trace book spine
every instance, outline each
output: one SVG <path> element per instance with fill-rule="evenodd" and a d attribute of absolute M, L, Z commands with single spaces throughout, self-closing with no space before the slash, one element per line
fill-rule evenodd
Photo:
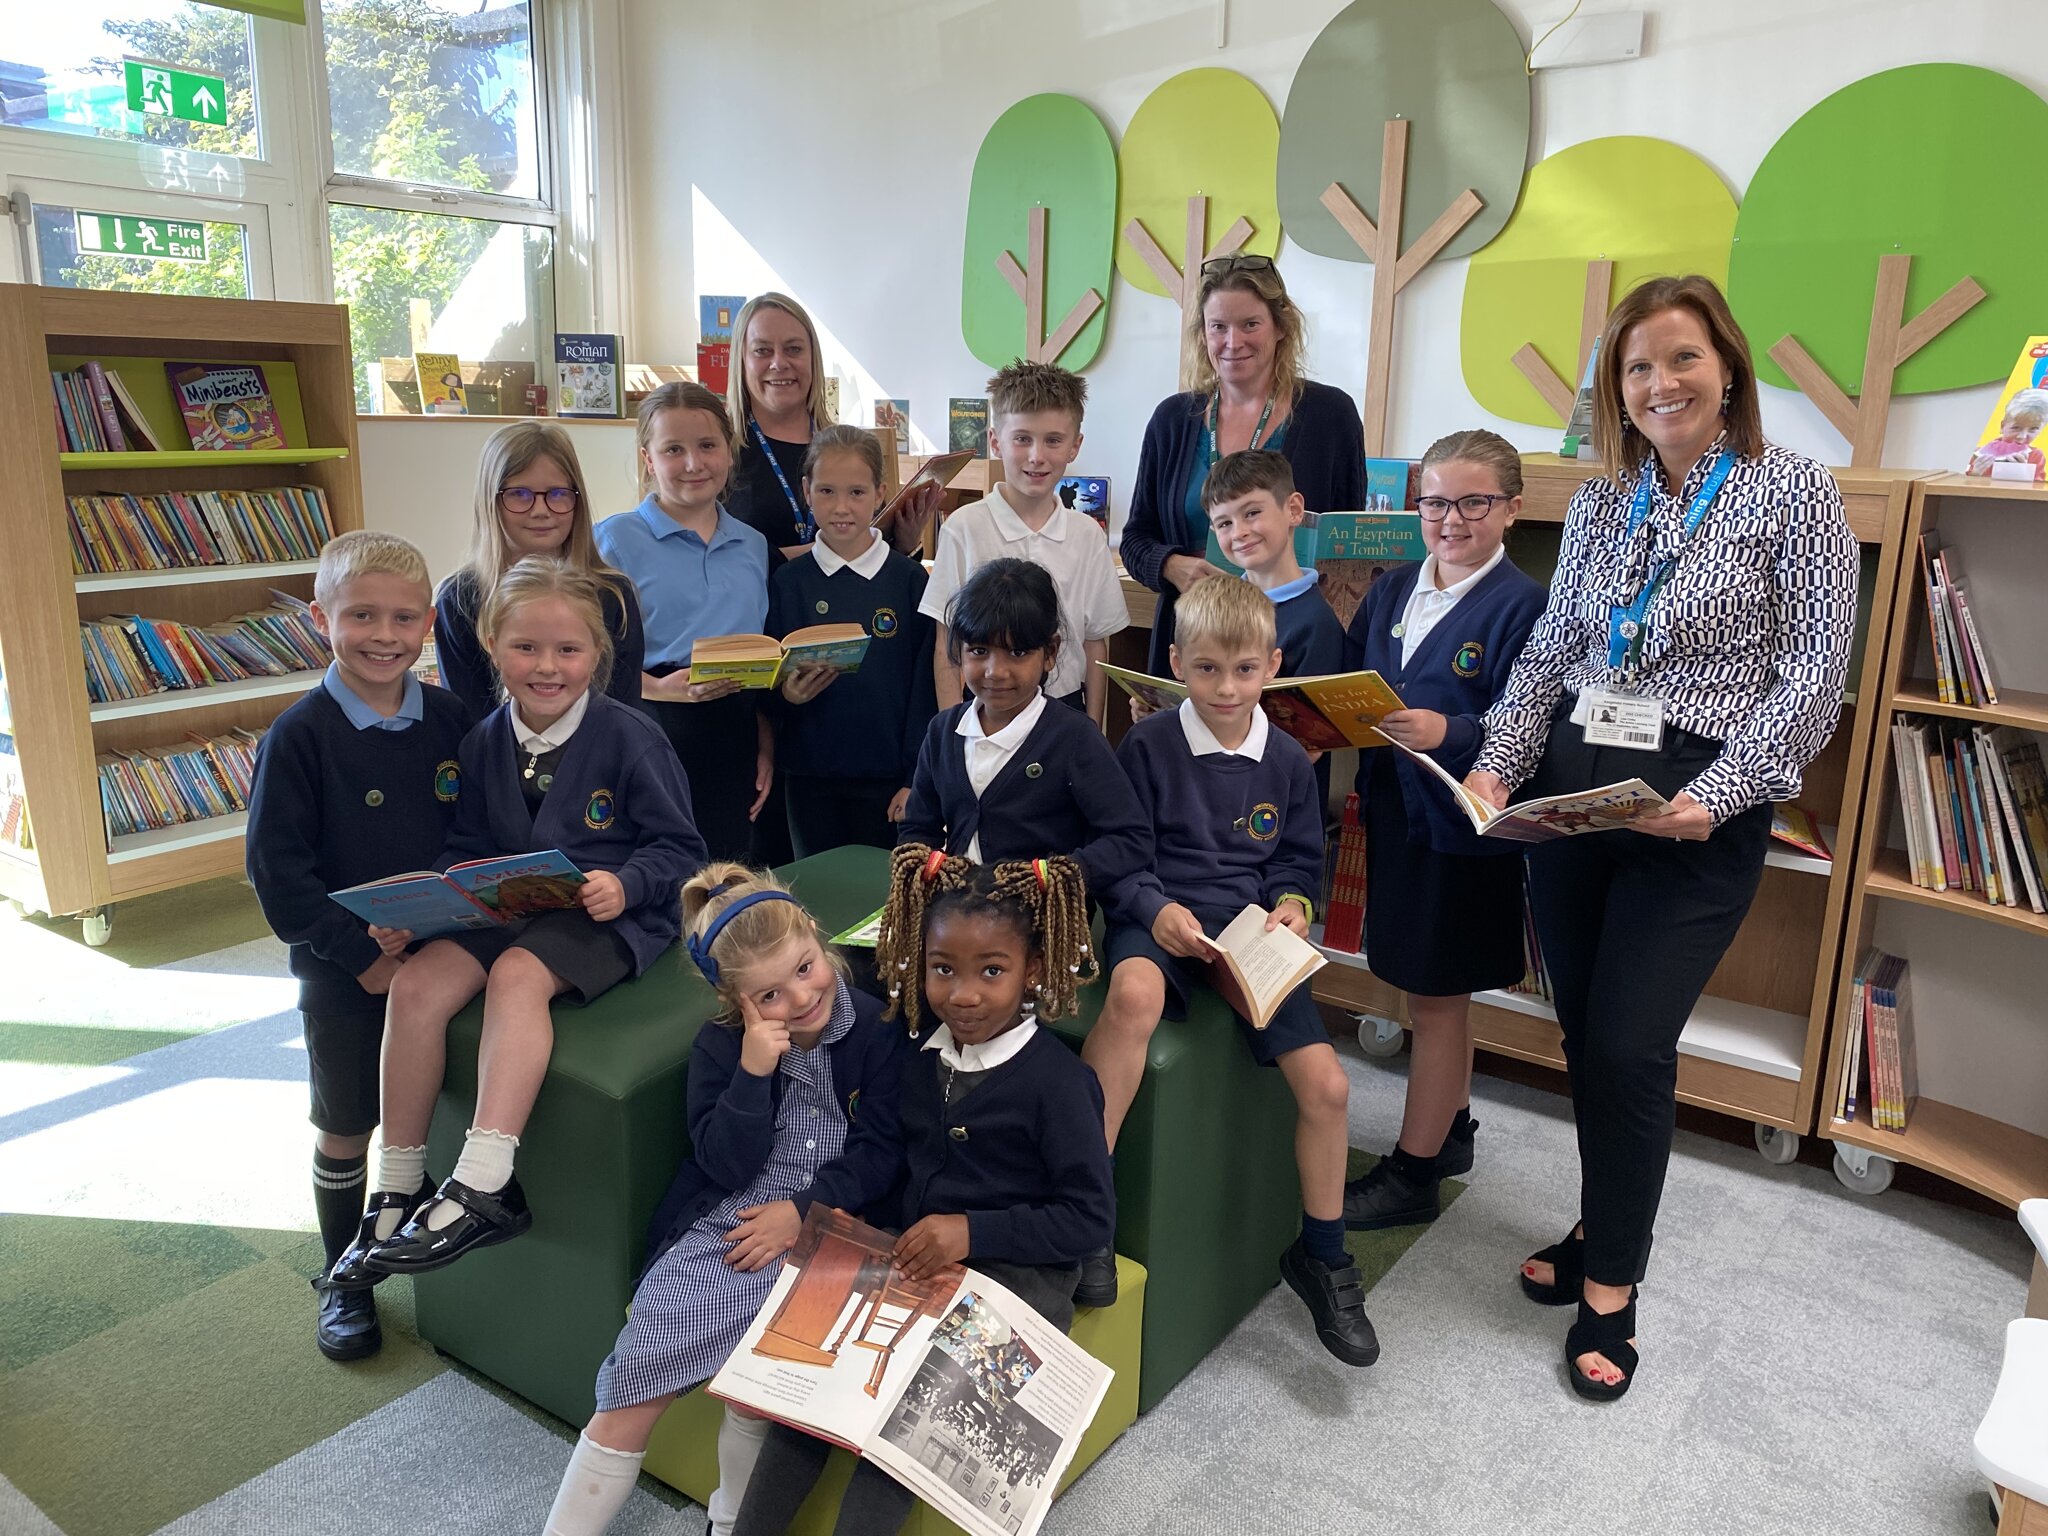
<path fill-rule="evenodd" d="M 2044 892 L 2043 871 L 2034 861 L 2027 839 L 2005 754 L 2005 746 L 1999 731 L 1986 732 L 1987 754 L 1999 803 L 2005 819 L 2012 847 L 2014 860 L 2032 908 L 2037 913 L 2048 913 L 2048 892 Z"/>
<path fill-rule="evenodd" d="M 1974 612 L 1966 592 L 1957 587 L 1956 594 L 1957 606 L 1962 618 L 1964 630 L 1977 672 L 1978 683 L 1983 702 L 1991 706 L 2000 702 L 1988 655 L 1975 623 Z"/>
<path fill-rule="evenodd" d="M 1951 789 L 1945 770 L 1945 757 L 1936 741 L 1925 744 L 1925 766 L 1934 799 L 1934 818 L 1941 849 L 1943 879 L 1939 889 L 1960 889 L 1960 874 L 1955 838 L 1956 834 Z"/>
<path fill-rule="evenodd" d="M 1960 803 L 1970 872 L 1975 888 L 1995 900 L 1991 878 L 1991 858 L 1985 844 L 1977 800 L 1973 757 L 1966 736 L 1958 735 L 1950 743 L 1950 770 L 1955 780 Z"/>
<path fill-rule="evenodd" d="M 98 361 L 88 360 L 84 365 L 84 371 L 108 449 L 112 451 L 127 451 L 129 444 L 119 418 L 112 392 L 108 385 L 104 371 Z"/>
<path fill-rule="evenodd" d="M 2006 906 L 2018 906 L 2016 874 L 2008 858 L 2001 809 L 1997 798 L 1991 763 L 1996 754 L 1990 748 L 1988 731 L 1981 726 L 1972 731 L 1970 744 L 1973 770 L 1973 786 L 1979 808 L 1983 837 L 1997 879 L 1998 899 Z"/>

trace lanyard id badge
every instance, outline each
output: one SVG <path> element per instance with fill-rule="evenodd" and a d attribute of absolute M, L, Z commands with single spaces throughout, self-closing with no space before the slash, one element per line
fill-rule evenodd
<path fill-rule="evenodd" d="M 1633 750 L 1658 751 L 1662 744 L 1663 720 L 1662 700 L 1653 697 L 1628 694 L 1588 687 L 1580 693 L 1573 717 L 1582 727 L 1587 745 L 1618 747 Z"/>
<path fill-rule="evenodd" d="M 756 420 L 749 416 L 749 426 L 789 505 L 800 543 L 811 543 L 816 537 L 816 526 L 800 502 L 766 436 Z"/>
<path fill-rule="evenodd" d="M 1617 672 L 1633 671 L 1639 664 L 1646 634 L 1648 609 L 1734 468 L 1734 455 L 1724 447 L 1700 490 L 1689 505 L 1684 520 L 1679 550 L 1657 565 L 1630 603 L 1610 606 L 1607 666 Z M 1653 467 L 1646 467 L 1641 474 L 1629 516 L 1628 533 L 1631 541 L 1650 514 Z"/>

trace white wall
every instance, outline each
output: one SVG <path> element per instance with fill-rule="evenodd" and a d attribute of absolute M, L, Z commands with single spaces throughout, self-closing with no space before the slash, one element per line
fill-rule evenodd
<path fill-rule="evenodd" d="M 1343 0 L 779 0 L 624 0 L 629 165 L 635 357 L 687 362 L 695 356 L 697 293 L 752 293 L 773 272 L 887 396 L 909 397 L 918 434 L 944 439 L 947 396 L 980 394 L 988 372 L 964 347 L 958 317 L 964 211 L 976 148 L 995 116 L 1026 94 L 1064 90 L 1091 104 L 1117 138 L 1144 96 L 1163 79 L 1191 66 L 1226 65 L 1253 78 L 1281 110 L 1300 57 Z M 1881 69 L 1937 59 L 1993 66 L 2048 94 L 2048 5 L 1952 0 L 1592 0 L 1591 10 L 1648 9 L 1646 57 L 1629 63 L 1538 73 L 1531 161 L 1585 139 L 1623 133 L 1664 137 L 1701 155 L 1741 194 L 1767 149 L 1794 119 L 1829 92 Z M 1457 332 L 1465 262 L 1437 262 L 1403 292 L 1390 423 L 1391 451 L 1414 456 L 1443 431 L 1490 424 L 1526 450 L 1555 450 L 1559 430 L 1494 420 L 1470 399 L 1457 364 Z M 1144 420 L 1175 383 L 1174 306 L 1117 281 L 1105 346 L 1091 367 L 1087 446 L 1076 470 L 1113 475 L 1117 513 L 1125 506 Z M 1311 371 L 1357 395 L 1362 390 L 1371 268 L 1311 255 L 1289 244 L 1281 257 L 1291 292 L 1311 318 Z M 1989 387 L 1895 402 L 1886 461 L 1907 466 L 1958 467 L 1997 394 Z M 1766 428 L 1775 439 L 1840 464 L 1848 448 L 1800 395 L 1766 389 Z M 1527 41 L 1568 10 L 1567 0 L 1498 0 Z M 693 189 L 722 215 L 707 231 L 693 212 Z M 1219 10 L 1228 6 L 1229 46 L 1215 47 Z M 849 398 L 845 419 L 873 419 Z M 736 254 L 725 223 L 754 254 Z"/>

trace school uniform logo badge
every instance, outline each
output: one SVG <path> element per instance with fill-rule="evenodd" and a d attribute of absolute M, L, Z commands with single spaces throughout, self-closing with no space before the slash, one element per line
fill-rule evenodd
<path fill-rule="evenodd" d="M 876 610 L 871 621 L 871 631 L 876 638 L 886 638 L 898 632 L 900 624 L 897 613 L 891 608 L 884 607 Z"/>
<path fill-rule="evenodd" d="M 1253 838 L 1260 841 L 1270 841 L 1277 836 L 1280 826 L 1280 814 L 1277 806 L 1271 803 L 1261 803 L 1252 809 L 1247 820 L 1247 828 Z"/>
<path fill-rule="evenodd" d="M 445 760 L 436 766 L 433 781 L 433 788 L 436 799 L 445 803 L 452 803 L 458 799 L 460 790 L 460 771 L 459 762 L 455 760 Z"/>
<path fill-rule="evenodd" d="M 1484 647 L 1478 642 L 1466 642 L 1458 648 L 1453 657 L 1453 670 L 1459 677 L 1470 678 L 1478 675 L 1484 654 Z"/>
<path fill-rule="evenodd" d="M 583 819 L 589 829 L 601 831 L 608 829 L 616 819 L 616 806 L 615 793 L 609 789 L 599 789 L 592 794 L 587 803 Z"/>

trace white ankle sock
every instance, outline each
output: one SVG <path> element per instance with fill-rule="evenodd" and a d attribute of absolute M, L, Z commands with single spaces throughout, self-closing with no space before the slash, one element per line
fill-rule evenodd
<path fill-rule="evenodd" d="M 544 1536 L 600 1536 L 632 1493 L 645 1454 L 617 1451 L 595 1442 L 585 1433 L 579 1437 L 545 1526 Z"/>
<path fill-rule="evenodd" d="M 396 1147 L 387 1145 L 380 1149 L 375 1190 L 379 1192 L 394 1192 L 410 1197 L 418 1190 L 425 1177 L 426 1146 Z M 390 1237 L 402 1222 L 402 1210 L 394 1208 L 379 1212 L 375 1234 L 379 1240 Z"/>
<path fill-rule="evenodd" d="M 519 1144 L 518 1137 L 485 1128 L 473 1127 L 466 1132 L 464 1147 L 452 1175 L 456 1181 L 486 1193 L 494 1193 L 504 1188 L 512 1176 L 515 1152 Z M 425 1219 L 428 1230 L 439 1230 L 451 1224 L 462 1211 L 454 1201 L 444 1200 L 435 1203 Z"/>
<path fill-rule="evenodd" d="M 753 1469 L 770 1426 L 770 1420 L 743 1415 L 728 1407 L 725 1411 L 717 1438 L 718 1484 L 707 1505 L 710 1536 L 729 1536 L 744 1500 Z"/>

